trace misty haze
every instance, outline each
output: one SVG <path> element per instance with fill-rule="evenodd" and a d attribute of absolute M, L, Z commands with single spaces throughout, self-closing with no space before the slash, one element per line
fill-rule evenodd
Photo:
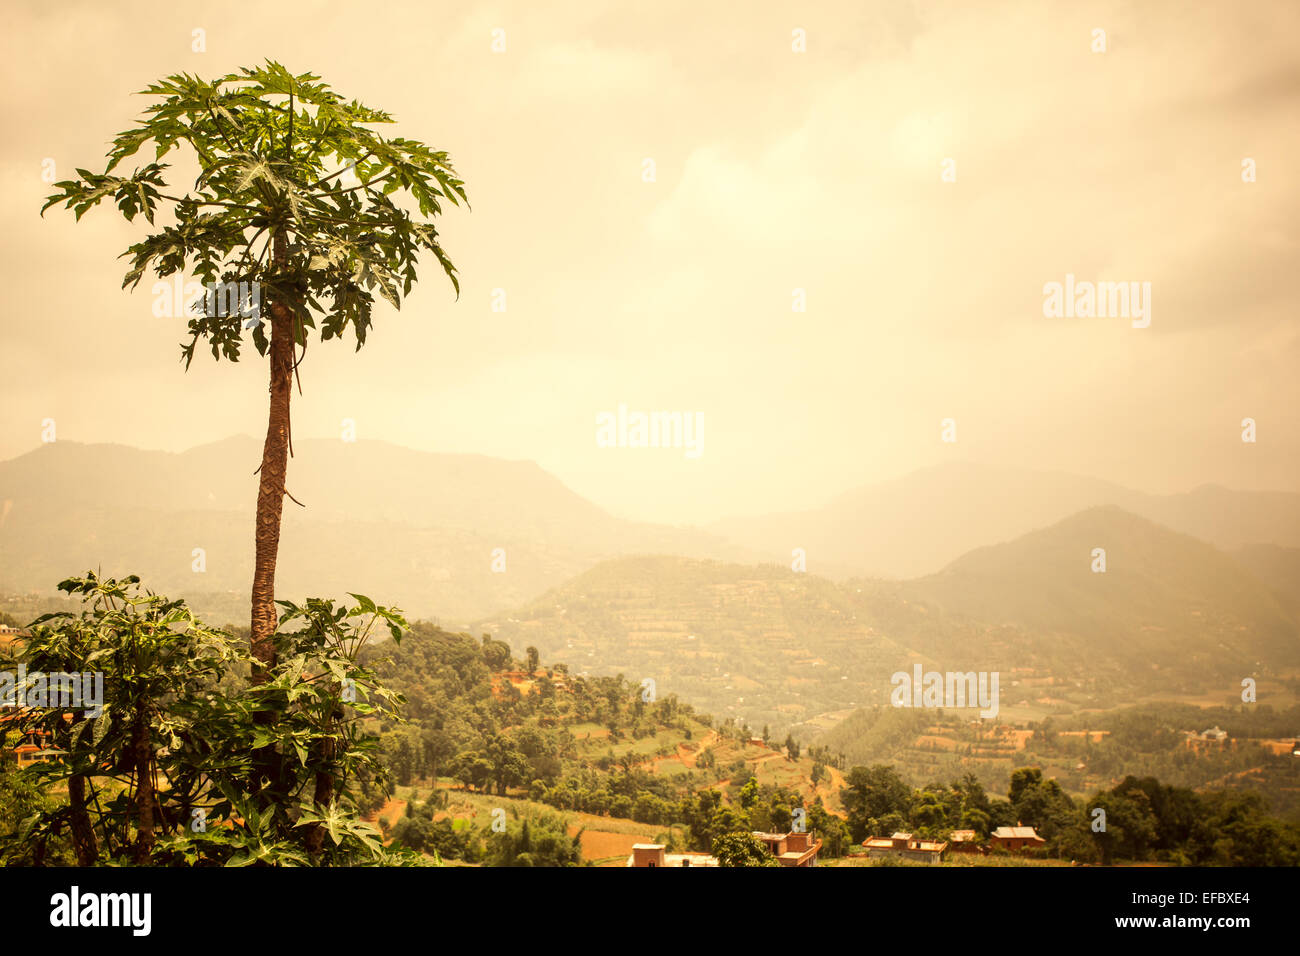
<path fill-rule="evenodd" d="M 697 6 L 387 4 L 365 15 L 384 42 L 362 43 L 342 4 L 226 4 L 221 12 L 142 2 L 15 7 L 5 85 L 3 365 L 0 389 L 0 858 L 6 866 L 1253 867 L 1300 866 L 1300 330 L 1295 315 L 1300 8 L 1286 2 L 1053 5 L 1022 2 Z"/>

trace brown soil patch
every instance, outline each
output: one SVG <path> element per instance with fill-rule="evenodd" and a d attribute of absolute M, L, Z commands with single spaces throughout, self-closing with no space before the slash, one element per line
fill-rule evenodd
<path fill-rule="evenodd" d="M 607 832 L 587 829 L 582 832 L 581 841 L 583 860 L 593 860 L 617 856 L 625 858 L 631 855 L 633 844 L 649 842 L 651 838 L 643 835 Z M 569 826 L 570 836 L 578 834 L 579 827 Z"/>

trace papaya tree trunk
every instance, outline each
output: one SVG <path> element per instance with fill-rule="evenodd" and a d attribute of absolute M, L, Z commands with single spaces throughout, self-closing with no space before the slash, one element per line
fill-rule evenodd
<path fill-rule="evenodd" d="M 263 678 L 265 669 L 275 664 L 274 639 L 277 623 L 275 603 L 275 577 L 290 444 L 290 405 L 294 355 L 294 322 L 292 310 L 277 296 L 271 301 L 270 374 L 270 399 L 268 423 L 261 465 L 255 529 L 255 567 L 251 598 L 251 648 L 253 655 L 263 666 L 252 678 L 256 682 Z M 287 237 L 280 232 L 274 239 L 273 260 L 277 267 L 282 267 L 287 259 Z"/>
<path fill-rule="evenodd" d="M 153 756 L 150 744 L 148 716 L 146 708 L 142 705 L 137 709 L 132 736 L 132 753 L 135 765 L 136 793 L 137 838 L 134 857 L 137 864 L 146 864 L 151 857 L 155 841 L 154 824 L 154 805 L 155 799 L 152 770 Z"/>
<path fill-rule="evenodd" d="M 320 740 L 318 747 L 318 755 L 327 768 L 316 772 L 313 800 L 319 812 L 326 812 L 334 798 L 334 778 L 332 767 L 336 751 L 335 741 L 330 739 Z M 320 854 L 324 843 L 325 829 L 320 823 L 311 825 L 305 839 L 306 847 L 313 860 Z"/>
<path fill-rule="evenodd" d="M 86 785 L 86 778 L 84 774 L 72 774 L 68 780 L 70 821 L 74 847 L 79 866 L 86 867 L 95 865 L 98 855 L 97 842 L 87 808 Z"/>

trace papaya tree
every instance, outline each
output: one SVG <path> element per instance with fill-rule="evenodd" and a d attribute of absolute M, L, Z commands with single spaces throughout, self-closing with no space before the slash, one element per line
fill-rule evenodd
<path fill-rule="evenodd" d="M 202 341 L 217 360 L 239 361 L 248 337 L 270 368 L 269 411 L 257 496 L 250 641 L 257 681 L 274 665 L 277 618 L 274 587 L 288 460 L 292 453 L 290 391 L 312 338 L 328 341 L 351 333 L 359 351 L 370 329 L 376 293 L 397 309 L 416 281 L 420 253 L 429 252 L 459 294 L 457 271 L 442 246 L 432 220 L 449 204 L 467 202 L 465 190 L 446 153 L 410 139 L 384 137 L 369 127 L 394 122 L 390 114 L 341 97 L 311 73 L 293 75 L 277 62 L 207 81 L 187 74 L 172 75 L 140 92 L 157 99 L 137 125 L 114 138 L 104 173 L 77 168 L 77 178 L 57 183 L 41 212 L 61 202 L 79 218 L 104 199 L 112 199 L 128 221 L 142 215 L 154 231 L 122 253 L 131 260 L 122 288 L 137 286 L 147 272 L 162 278 L 188 272 L 207 290 L 193 305 L 180 355 L 187 369 Z M 168 183 L 170 164 L 161 161 L 175 150 L 190 163 L 194 184 L 178 195 Z M 118 167 L 149 145 L 154 158 L 125 173 Z"/>

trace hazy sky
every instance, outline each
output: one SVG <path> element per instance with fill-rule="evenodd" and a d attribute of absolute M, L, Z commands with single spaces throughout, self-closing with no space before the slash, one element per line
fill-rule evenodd
<path fill-rule="evenodd" d="M 993 3 L 193 3 L 9 2 L 3 8 L 3 138 L 0 458 L 37 447 L 43 418 L 55 418 L 58 438 L 179 450 L 238 433 L 265 434 L 267 368 L 251 350 L 238 367 L 199 356 L 187 374 L 177 360 L 185 322 L 154 318 L 150 279 L 122 293 L 120 252 L 146 233 L 105 203 L 81 220 L 53 209 L 41 220 L 42 162 L 101 169 L 107 141 L 151 102 L 131 92 L 181 70 L 212 78 L 270 57 L 398 117 L 391 130 L 451 152 L 474 208 L 448 211 L 439 229 L 464 278 L 459 302 L 434 267 L 398 314 L 381 304 L 366 348 L 333 342 L 310 351 L 294 403 L 295 435 L 336 436 L 349 417 L 360 435 L 420 448 L 535 460 L 583 495 L 621 515 L 683 524 L 743 512 L 813 507 L 837 492 L 953 458 L 1082 472 L 1154 491 L 1181 491 L 1209 481 L 1247 488 L 1300 489 L 1300 338 L 1295 307 L 1300 153 L 1300 6 L 1293 2 Z M 1151 282 L 1151 326 L 1136 330 L 1126 318 L 1045 318 L 1043 285 L 1082 279 Z M 619 406 L 702 414 L 702 452 L 597 447 L 596 416 Z M 1258 443 L 1239 440 L 1244 417 L 1257 419 Z M 1255 159 L 1258 182 L 1242 182 L 1242 159 Z M 942 419 L 955 419 L 957 442 L 941 442 Z M 206 30 L 206 53 L 191 52 L 194 29 Z M 806 289 L 806 312 L 792 311 L 793 289 Z M 1094 27 L 1105 30 L 1106 52 L 1092 53 Z M 505 289 L 506 312 L 492 311 L 493 289 Z M 794 29 L 806 30 L 806 53 L 792 50 Z M 505 52 L 492 52 L 493 29 L 505 30 Z M 943 181 L 944 159 L 955 160 L 955 182 Z"/>

